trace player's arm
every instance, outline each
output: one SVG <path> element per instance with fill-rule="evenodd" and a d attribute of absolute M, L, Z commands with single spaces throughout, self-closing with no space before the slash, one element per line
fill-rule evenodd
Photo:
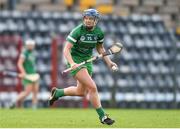
<path fill-rule="evenodd" d="M 66 40 L 65 46 L 63 52 L 64 55 L 66 59 L 72 68 L 74 69 L 78 67 L 78 63 L 77 65 L 73 60 L 72 56 L 71 55 L 71 49 L 73 46 L 73 45 L 77 43 L 77 39 L 79 38 L 79 28 L 77 27 L 73 29 L 67 37 Z"/>
<path fill-rule="evenodd" d="M 65 46 L 63 52 L 65 57 L 71 66 L 75 63 L 72 58 L 72 57 L 70 53 L 71 49 L 73 46 L 73 44 L 72 44 L 67 41 L 66 40 Z"/>
<path fill-rule="evenodd" d="M 117 67 L 116 63 L 112 62 L 110 58 L 108 56 L 104 56 L 103 58 L 106 63 L 110 69 L 111 68 L 113 67 L 111 66 L 116 66 Z M 99 43 L 101 44 L 97 44 L 96 47 L 97 50 L 99 54 L 102 54 L 106 52 L 104 47 L 103 44 L 104 43 Z"/>
<path fill-rule="evenodd" d="M 73 60 L 70 52 L 72 47 L 73 47 L 73 44 L 68 41 L 66 41 L 65 46 L 63 52 L 64 55 L 66 59 L 70 65 L 72 67 L 73 67 L 74 70 L 77 66 L 78 68 L 78 64 L 76 64 Z"/>
<path fill-rule="evenodd" d="M 23 65 L 25 58 L 22 56 L 20 56 L 18 60 L 17 67 L 18 65 L 18 68 L 20 71 L 19 77 L 23 78 L 26 74 L 25 70 L 23 66 Z"/>

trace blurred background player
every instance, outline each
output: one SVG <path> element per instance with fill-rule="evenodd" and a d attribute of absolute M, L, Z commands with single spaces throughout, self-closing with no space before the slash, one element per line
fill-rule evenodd
<path fill-rule="evenodd" d="M 71 86 L 67 88 L 63 89 L 61 89 L 53 88 L 51 92 L 51 96 L 49 101 L 51 106 L 59 97 L 66 96 L 85 96 L 88 94 L 91 102 L 93 106 L 96 110 L 99 116 L 101 123 L 110 125 L 114 123 L 115 121 L 108 117 L 108 116 L 103 109 L 101 105 L 100 99 L 98 93 L 97 87 L 91 76 L 93 71 L 92 68 L 92 61 L 91 63 L 87 63 L 81 67 L 77 67 L 79 66 L 78 64 L 91 58 L 92 57 L 93 49 L 96 48 L 99 54 L 101 54 L 105 52 L 103 45 L 104 38 L 104 34 L 101 29 L 97 26 L 96 26 L 100 16 L 99 15 L 98 11 L 94 9 L 88 9 L 84 11 L 83 16 L 83 24 L 81 24 L 74 28 L 69 35 L 68 35 L 66 44 L 64 48 L 64 55 L 68 62 L 68 67 L 72 67 L 73 69 L 70 74 L 77 80 L 77 86 Z M 104 57 L 104 59 L 106 63 L 111 70 L 112 66 L 116 66 L 117 68 L 117 65 L 108 58 L 110 57 Z"/>
<path fill-rule="evenodd" d="M 25 47 L 22 52 L 18 60 L 18 64 L 17 64 L 20 71 L 20 75 L 18 75 L 22 78 L 27 74 L 34 74 L 36 73 L 35 60 L 34 50 L 35 48 L 35 41 L 30 39 L 25 41 Z M 25 98 L 32 92 L 32 108 L 36 109 L 37 107 L 38 100 L 37 97 L 39 88 L 39 84 L 37 80 L 37 82 L 33 82 L 29 80 L 25 79 L 22 79 L 22 82 L 24 87 L 24 91 L 21 92 L 18 96 L 15 102 L 14 101 L 10 107 L 10 108 L 14 108 L 15 107 L 17 103 L 21 102 L 22 103 Z"/>

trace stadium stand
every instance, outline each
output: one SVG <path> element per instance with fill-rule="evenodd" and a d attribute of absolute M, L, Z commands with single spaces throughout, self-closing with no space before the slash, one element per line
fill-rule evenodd
<path fill-rule="evenodd" d="M 119 41 L 123 43 L 125 48 L 120 56 L 113 56 L 112 58 L 117 62 L 120 69 L 115 73 L 110 72 L 102 61 L 95 62 L 94 70 L 95 72 L 93 77 L 97 83 L 99 92 L 104 105 L 109 107 L 113 104 L 111 100 L 115 99 L 116 101 L 115 107 L 127 108 L 173 108 L 175 99 L 178 107 L 180 107 L 180 73 L 178 69 L 179 55 L 180 48 L 179 50 L 180 33 L 178 27 L 173 33 L 168 30 L 173 27 L 178 26 L 178 21 L 180 9 L 180 5 L 178 0 L 130 0 L 112 1 L 102 0 L 89 2 L 84 0 L 74 1 L 76 0 L 38 0 L 18 0 L 15 11 L 0 11 L 0 35 L 18 35 L 25 39 L 31 37 L 37 42 L 37 68 L 41 75 L 41 80 L 40 84 L 41 88 L 39 97 L 42 102 L 40 106 L 47 106 L 46 102 L 51 86 L 56 85 L 59 87 L 63 87 L 75 83 L 73 79 L 68 76 L 63 76 L 58 73 L 55 74 L 57 81 L 55 84 L 52 77 L 52 72 L 54 67 L 58 67 L 59 72 L 65 69 L 65 63 L 62 57 L 62 50 L 64 41 L 66 36 L 74 26 L 81 22 L 81 13 L 78 12 L 88 7 L 96 7 L 104 14 L 114 14 L 112 15 L 103 15 L 99 25 L 106 32 L 105 46 L 106 48 L 115 41 Z M 61 105 L 62 106 L 83 106 L 76 103 L 82 100 L 79 98 L 66 97 Z M 10 99 L 6 92 L 2 92 L 0 98 L 0 107 L 6 107 L 11 99 Z M 6 54 L 1 54 L 0 57 L 1 62 L 7 54 L 7 49 L 1 42 L 0 47 L 1 53 L 5 52 Z M 53 37 L 59 49 L 53 49 Z M 1 1 L 1 7 L 7 7 L 6 2 Z M 77 12 L 67 12 L 65 6 L 69 9 L 77 11 Z M 17 92 L 12 92 L 10 95 L 13 99 Z M 5 84 L 5 80 L 0 80 L 0 86 Z M 52 55 L 57 50 L 58 57 Z M 59 61 L 52 64 L 54 58 Z M 12 47 L 13 51 L 16 48 Z"/>
<path fill-rule="evenodd" d="M 30 0 L 32 1 L 26 0 L 16 0 L 17 2 L 12 4 L 15 6 L 12 6 L 14 9 L 22 11 L 29 11 L 34 10 L 45 11 L 43 10 L 50 11 L 61 11 L 65 12 L 68 8 L 68 11 L 81 11 L 84 9 L 92 7 L 98 8 L 100 12 L 104 14 L 116 14 L 122 16 L 127 16 L 134 13 L 141 14 L 146 14 L 150 15 L 153 14 L 157 14 L 161 16 L 164 21 L 166 26 L 170 28 L 174 27 L 177 24 L 179 24 L 179 19 L 180 7 L 179 0 L 97 0 L 99 1 L 93 0 L 89 1 L 85 0 L 38 0 Z M 8 9 L 9 5 L 7 4 L 8 0 L 1 0 L 0 3 L 2 9 Z"/>

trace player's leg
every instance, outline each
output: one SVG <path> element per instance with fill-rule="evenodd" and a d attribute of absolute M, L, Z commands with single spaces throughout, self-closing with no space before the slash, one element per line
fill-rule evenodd
<path fill-rule="evenodd" d="M 93 81 L 86 68 L 82 68 L 75 76 L 75 77 L 88 91 L 89 98 L 93 106 L 96 110 L 102 123 L 105 124 L 106 124 L 110 125 L 114 123 L 115 121 L 110 119 L 106 114 L 103 109 L 101 105 L 100 99 L 99 97 L 97 88 L 95 82 Z"/>
<path fill-rule="evenodd" d="M 98 93 L 96 85 L 94 81 L 93 81 L 86 68 L 83 68 L 77 72 L 75 76 L 75 78 L 78 82 L 78 83 L 77 87 L 68 87 L 70 88 L 61 89 L 53 88 L 51 92 L 51 96 L 49 100 L 49 104 L 52 105 L 58 98 L 66 95 L 69 96 L 81 96 L 85 94 L 87 89 L 88 91 L 89 98 L 92 104 L 96 110 L 102 123 L 109 124 L 109 125 L 114 123 L 114 120 L 112 120 L 109 118 L 108 118 L 103 109 L 101 105 L 101 104 Z M 78 89 L 79 87 L 79 91 Z"/>
<path fill-rule="evenodd" d="M 81 84 L 76 78 L 77 82 L 77 86 L 71 86 L 67 88 L 63 89 L 55 89 L 55 87 L 52 91 L 56 91 L 56 93 L 54 92 L 52 93 L 55 93 L 56 97 L 55 95 L 56 98 L 61 97 L 66 95 L 69 96 L 84 96 L 86 91 L 86 87 Z M 70 74 L 74 77 L 75 77 L 75 76 L 79 71 L 80 70 L 83 68 L 89 69 L 88 70 L 91 75 L 92 73 L 92 64 L 90 63 L 88 63 L 83 66 L 83 67 L 75 69 L 76 70 L 72 70 Z"/>
<path fill-rule="evenodd" d="M 39 91 L 39 83 L 37 82 L 38 83 L 34 83 L 32 89 L 32 108 L 36 109 L 37 107 L 38 100 L 37 96 Z"/>
<path fill-rule="evenodd" d="M 17 98 L 10 106 L 10 108 L 13 108 L 17 105 L 15 104 L 21 102 L 22 103 L 26 96 L 27 96 L 31 93 L 33 85 L 32 87 L 32 84 L 28 84 L 27 86 L 26 84 L 24 91 L 23 91 L 19 94 Z"/>
<path fill-rule="evenodd" d="M 84 96 L 85 94 L 85 87 L 83 87 L 83 86 L 78 80 L 77 82 L 77 86 L 72 86 L 64 89 L 64 94 L 67 96 Z"/>
<path fill-rule="evenodd" d="M 25 98 L 26 97 L 31 93 L 33 85 L 31 84 L 30 84 L 26 86 L 24 91 L 19 94 L 17 98 L 17 102 L 23 102 Z"/>
<path fill-rule="evenodd" d="M 79 81 L 81 84 L 82 85 L 87 89 L 89 94 L 89 98 L 94 108 L 98 108 L 102 106 L 101 105 L 97 89 L 95 82 L 94 82 L 86 69 L 87 68 L 83 68 L 75 75 L 75 79 Z"/>
<path fill-rule="evenodd" d="M 75 75 L 75 79 L 77 80 L 77 86 L 75 87 L 76 86 L 71 86 L 67 88 L 63 89 L 59 89 L 55 88 L 52 90 L 52 93 L 51 98 L 55 98 L 52 100 L 54 100 L 53 102 L 59 98 L 59 97 L 66 96 L 84 96 L 85 94 L 86 88 L 89 92 L 90 100 L 94 101 L 92 103 L 95 108 L 97 108 L 101 107 L 100 100 L 99 102 L 99 97 L 98 95 L 96 86 L 94 82 L 91 78 L 92 77 L 87 78 L 86 75 L 87 73 L 88 77 L 89 75 L 87 72 L 86 68 L 84 68 L 82 69 Z M 86 74 L 84 74 L 84 72 L 80 72 L 80 71 L 84 71 L 86 70 Z M 52 104 L 51 102 L 50 105 Z M 92 96 L 92 100 L 91 98 Z"/>
<path fill-rule="evenodd" d="M 60 97 L 65 96 L 84 96 L 85 94 L 86 89 L 85 88 L 78 80 L 77 82 L 77 86 L 71 86 L 67 88 L 61 89 L 59 89 L 54 87 L 51 92 L 51 96 L 49 100 L 49 104 L 52 105 L 54 102 L 55 101 Z"/>

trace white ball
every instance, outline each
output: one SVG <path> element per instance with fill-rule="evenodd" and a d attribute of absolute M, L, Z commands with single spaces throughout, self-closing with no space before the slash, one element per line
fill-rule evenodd
<path fill-rule="evenodd" d="M 118 67 L 114 66 L 112 66 L 112 70 L 115 71 L 119 70 L 118 69 Z"/>

